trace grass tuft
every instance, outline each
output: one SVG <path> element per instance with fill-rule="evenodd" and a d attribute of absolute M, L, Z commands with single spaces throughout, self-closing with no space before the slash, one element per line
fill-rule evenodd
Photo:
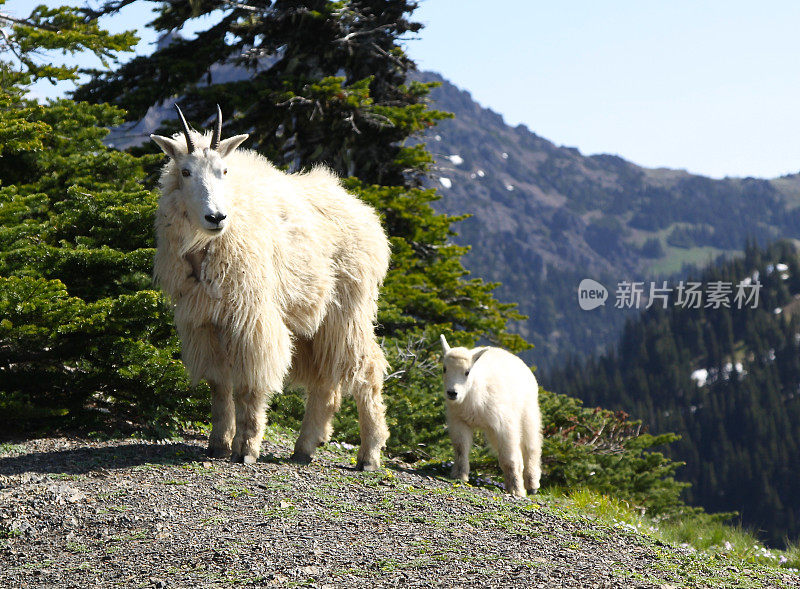
<path fill-rule="evenodd" d="M 665 518 L 652 518 L 623 500 L 603 495 L 589 489 L 578 489 L 566 492 L 552 488 L 548 493 L 558 502 L 562 502 L 567 507 L 619 529 L 644 534 L 665 543 L 676 545 L 685 549 L 744 563 L 775 567 L 795 572 L 800 571 L 800 543 L 790 544 L 786 550 L 768 548 L 751 532 L 739 526 L 724 523 L 725 518 L 700 512 Z"/>

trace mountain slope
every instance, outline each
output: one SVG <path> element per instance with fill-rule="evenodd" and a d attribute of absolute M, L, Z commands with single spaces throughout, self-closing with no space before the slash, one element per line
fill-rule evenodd
<path fill-rule="evenodd" d="M 537 346 L 531 357 L 539 366 L 551 366 L 567 351 L 584 355 L 614 340 L 625 320 L 624 312 L 601 309 L 588 313 L 581 311 L 576 300 L 577 283 L 584 277 L 596 279 L 611 287 L 619 281 L 671 275 L 683 270 L 684 265 L 703 266 L 719 255 L 741 251 L 748 236 L 764 243 L 779 237 L 800 237 L 800 174 L 773 180 L 727 178 L 716 180 L 676 170 L 642 168 L 613 155 L 584 156 L 575 148 L 559 147 L 522 126 L 508 127 L 500 115 L 479 106 L 471 97 L 438 75 L 426 72 L 416 78 L 442 84 L 430 94 L 434 107 L 455 113 L 455 119 L 441 122 L 425 140 L 438 159 L 432 184 L 442 192 L 439 210 L 452 214 L 470 213 L 474 216 L 458 226 L 458 243 L 474 246 L 464 264 L 479 276 L 502 283 L 497 295 L 503 300 L 518 302 L 522 311 L 531 317 L 519 330 Z"/>

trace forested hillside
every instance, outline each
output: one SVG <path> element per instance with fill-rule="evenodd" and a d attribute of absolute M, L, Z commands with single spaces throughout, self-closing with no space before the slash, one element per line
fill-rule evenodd
<path fill-rule="evenodd" d="M 667 451 L 675 459 L 687 462 L 677 476 L 693 484 L 685 493 L 689 501 L 712 511 L 740 511 L 743 523 L 761 531 L 767 540 L 775 545 L 800 534 L 800 308 L 800 261 L 794 244 L 784 241 L 763 249 L 749 243 L 743 256 L 710 268 L 695 278 L 705 292 L 713 283 L 733 284 L 728 306 L 715 307 L 713 299 L 703 299 L 698 307 L 677 304 L 677 289 L 667 310 L 656 304 L 639 318 L 626 323 L 622 337 L 612 351 L 584 362 L 574 359 L 561 369 L 545 374 L 544 383 L 558 391 L 569 391 L 588 403 L 622 409 L 643 420 L 653 432 L 674 431 L 683 437 Z M 761 283 L 756 308 L 749 304 L 740 309 L 734 299 L 738 284 L 750 285 Z"/>

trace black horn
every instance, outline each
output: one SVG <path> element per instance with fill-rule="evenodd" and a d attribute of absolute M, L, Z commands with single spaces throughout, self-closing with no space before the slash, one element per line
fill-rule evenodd
<path fill-rule="evenodd" d="M 185 136 L 186 140 L 188 153 L 190 154 L 194 151 L 195 147 L 191 139 L 189 127 L 182 112 L 177 103 L 175 105 L 182 126 L 182 130 Z"/>
<path fill-rule="evenodd" d="M 217 103 L 217 116 L 213 133 L 210 146 L 210 149 L 215 150 L 219 147 L 221 137 L 222 123 L 222 114 L 220 106 Z"/>

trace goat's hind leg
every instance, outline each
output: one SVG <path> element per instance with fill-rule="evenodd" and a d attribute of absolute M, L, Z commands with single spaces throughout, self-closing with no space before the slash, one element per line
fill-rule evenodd
<path fill-rule="evenodd" d="M 322 370 L 318 362 L 313 340 L 297 338 L 295 345 L 290 376 L 293 383 L 304 387 L 307 392 L 307 397 L 304 416 L 291 460 L 303 464 L 309 464 L 313 454 L 318 446 L 330 440 L 332 433 L 332 422 L 334 414 L 339 410 L 341 403 L 341 389 L 338 383 L 340 376 L 335 366 L 329 369 Z"/>
<path fill-rule="evenodd" d="M 245 387 L 235 395 L 236 432 L 232 446 L 231 461 L 249 464 L 255 463 L 258 458 L 266 420 L 265 409 L 267 396 L 259 391 L 255 391 Z"/>
<path fill-rule="evenodd" d="M 309 387 L 304 417 L 292 456 L 293 461 L 305 464 L 310 463 L 313 454 L 317 447 L 329 441 L 333 430 L 332 421 L 335 414 L 339 409 L 341 404 L 341 390 L 340 385 L 332 386 Z"/>
<path fill-rule="evenodd" d="M 528 411 L 526 418 L 523 422 L 522 451 L 524 463 L 523 480 L 525 489 L 533 493 L 537 493 L 540 486 L 541 473 L 542 431 L 541 417 L 538 409 L 533 409 Z"/>
<path fill-rule="evenodd" d="M 375 340 L 373 324 L 361 314 L 355 313 L 356 319 L 352 321 L 335 313 L 330 315 L 314 337 L 312 360 L 314 366 L 313 373 L 301 369 L 297 375 L 305 384 L 310 385 L 308 403 L 300 437 L 295 448 L 296 456 L 310 455 L 318 444 L 329 437 L 331 420 L 339 406 L 338 391 L 339 386 L 352 393 L 357 406 L 361 444 L 357 456 L 356 469 L 374 471 L 380 467 L 380 453 L 390 434 L 385 421 L 385 408 L 382 398 L 383 380 L 387 365 L 383 352 Z M 307 362 L 295 366 L 310 368 Z M 332 388 L 329 383 L 339 383 Z"/>
<path fill-rule="evenodd" d="M 379 346 L 373 341 L 373 354 L 363 360 L 368 364 L 365 368 L 363 377 L 352 384 L 353 394 L 357 406 L 361 444 L 358 452 L 356 470 L 372 471 L 379 470 L 381 463 L 380 453 L 390 435 L 385 420 L 385 407 L 382 397 L 382 390 L 385 361 Z"/>
<path fill-rule="evenodd" d="M 523 482 L 523 458 L 521 444 L 521 432 L 512 430 L 507 430 L 498 435 L 498 456 L 501 468 L 504 474 L 504 480 L 506 491 L 514 496 L 521 497 L 526 496 L 526 492 Z"/>

